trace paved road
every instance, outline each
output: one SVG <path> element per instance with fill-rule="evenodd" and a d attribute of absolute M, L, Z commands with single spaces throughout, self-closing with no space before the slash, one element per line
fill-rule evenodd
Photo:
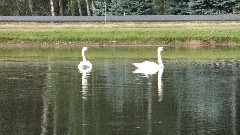
<path fill-rule="evenodd" d="M 107 16 L 106 19 L 107 22 L 149 22 L 168 21 L 240 21 L 240 15 L 236 14 L 229 14 L 227 15 L 138 15 L 118 16 Z M 0 16 L 0 22 L 104 22 L 106 17 L 102 16 Z"/>

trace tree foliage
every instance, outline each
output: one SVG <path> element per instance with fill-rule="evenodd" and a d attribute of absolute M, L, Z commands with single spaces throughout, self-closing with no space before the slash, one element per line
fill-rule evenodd
<path fill-rule="evenodd" d="M 233 13 L 234 10 L 236 10 L 236 5 L 239 4 L 240 1 L 238 0 L 190 0 L 189 4 L 188 2 L 189 10 L 189 14 L 194 14 L 198 15 L 207 14 L 224 14 Z"/>
<path fill-rule="evenodd" d="M 98 16 L 103 16 L 105 13 L 105 4 L 106 6 L 110 3 L 106 3 L 106 2 L 102 0 L 98 0 L 93 3 L 95 3 L 93 11 L 93 15 Z"/>
<path fill-rule="evenodd" d="M 189 0 L 179 0 L 181 1 L 177 0 L 171 0 L 169 3 L 169 7 L 168 9 L 170 14 L 177 15 L 185 15 L 189 14 L 188 11 L 188 4 Z"/>
<path fill-rule="evenodd" d="M 101 0 L 97 0 L 96 2 L 95 0 L 95 9 L 94 14 L 97 15 L 104 15 L 105 4 L 107 7 L 107 14 L 110 15 L 146 15 L 150 15 L 155 14 L 154 5 L 153 1 L 149 0 L 113 0 L 109 2 L 106 2 Z"/>

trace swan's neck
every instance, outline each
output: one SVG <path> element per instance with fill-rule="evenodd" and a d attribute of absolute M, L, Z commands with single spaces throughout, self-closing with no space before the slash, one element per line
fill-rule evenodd
<path fill-rule="evenodd" d="M 161 67 L 163 64 L 161 56 L 161 52 L 159 50 L 158 53 L 158 62 Z"/>
<path fill-rule="evenodd" d="M 86 51 L 82 50 L 82 55 L 83 61 L 87 61 L 86 60 L 84 53 Z"/>

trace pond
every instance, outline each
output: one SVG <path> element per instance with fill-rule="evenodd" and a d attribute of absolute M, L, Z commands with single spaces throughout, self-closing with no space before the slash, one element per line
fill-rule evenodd
<path fill-rule="evenodd" d="M 34 59 L 2 58 L 0 66 L 0 116 L 0 134 L 39 134 L 43 135 L 47 134 L 66 135 L 64 134 L 79 135 L 150 135 L 191 135 L 195 134 L 230 135 L 236 135 L 240 133 L 239 128 L 240 124 L 239 120 L 240 100 L 240 61 L 236 60 L 164 60 L 164 70 L 152 75 L 145 75 L 132 73 L 136 68 L 131 64 L 134 62 L 141 62 L 145 59 L 92 59 L 90 60 L 93 65 L 92 72 L 85 74 L 79 72 L 77 68 L 79 60 L 70 58 L 58 60 L 32 58 Z M 157 59 L 151 59 L 153 62 Z"/>

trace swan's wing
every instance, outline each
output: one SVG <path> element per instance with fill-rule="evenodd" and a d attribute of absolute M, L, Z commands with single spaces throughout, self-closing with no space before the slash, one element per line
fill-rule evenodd
<path fill-rule="evenodd" d="M 145 61 L 141 63 L 133 63 L 133 64 L 135 67 L 147 70 L 155 69 L 159 67 L 159 65 L 153 62 Z"/>
<path fill-rule="evenodd" d="M 151 68 L 160 66 L 154 62 L 153 62 L 146 61 L 142 63 L 148 67 L 152 67 Z"/>
<path fill-rule="evenodd" d="M 92 64 L 88 61 L 86 61 L 85 64 L 91 67 L 92 67 Z"/>
<path fill-rule="evenodd" d="M 140 68 L 142 63 L 133 63 L 134 66 L 138 68 Z"/>
<path fill-rule="evenodd" d="M 147 67 L 152 63 L 154 62 L 145 61 L 141 63 L 133 63 L 134 66 L 138 68 L 143 68 Z"/>
<path fill-rule="evenodd" d="M 92 67 L 92 64 L 88 61 L 81 61 L 79 65 L 77 66 L 85 66 Z"/>
<path fill-rule="evenodd" d="M 88 61 L 84 61 L 80 62 L 80 64 L 78 66 L 79 71 L 82 72 L 90 72 L 92 68 L 92 64 Z"/>

